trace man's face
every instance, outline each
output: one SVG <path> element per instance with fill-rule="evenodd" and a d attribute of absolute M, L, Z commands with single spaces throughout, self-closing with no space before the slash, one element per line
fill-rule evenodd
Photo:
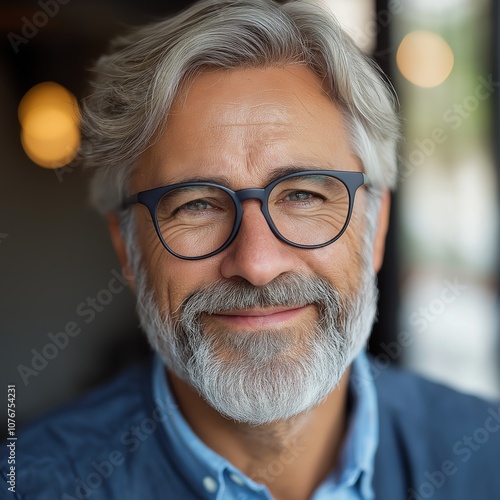
<path fill-rule="evenodd" d="M 291 168 L 361 171 L 361 164 L 349 146 L 345 121 L 340 111 L 323 91 L 319 78 L 308 67 L 288 66 L 283 68 L 249 69 L 204 72 L 185 85 L 169 113 L 166 127 L 159 138 L 143 155 L 132 179 L 133 192 L 170 184 L 202 179 L 222 184 L 234 190 L 266 186 L 278 169 Z M 329 246 L 317 249 L 297 249 L 276 238 L 266 223 L 257 200 L 243 201 L 243 220 L 237 237 L 227 249 L 212 257 L 196 261 L 181 260 L 167 252 L 158 238 L 146 207 L 137 207 L 138 243 L 149 288 L 160 317 L 169 316 L 170 325 L 174 325 L 181 319 L 186 299 L 209 286 L 220 283 L 260 290 L 288 276 L 298 276 L 322 280 L 342 297 L 355 298 L 366 284 L 362 275 L 373 274 L 371 257 L 363 247 L 366 195 L 362 187 L 357 193 L 351 221 L 342 237 Z M 223 363 L 239 363 L 241 341 L 264 333 L 282 342 L 279 351 L 286 351 L 284 341 L 290 345 L 287 355 L 300 356 L 310 343 L 308 339 L 318 322 L 324 322 L 317 302 L 302 305 L 256 306 L 249 309 L 238 308 L 199 316 L 200 335 L 213 338 L 214 356 Z M 360 336 L 366 339 L 367 332 L 349 332 Z M 369 330 L 373 318 L 367 318 Z M 271 368 L 266 377 L 274 376 Z M 357 304 L 349 302 L 351 309 Z"/>
<path fill-rule="evenodd" d="M 344 119 L 340 112 L 323 92 L 319 78 L 310 70 L 300 66 L 290 66 L 285 68 L 246 69 L 227 72 L 217 71 L 204 73 L 185 86 L 185 92 L 180 95 L 169 115 L 166 129 L 160 138 L 142 157 L 133 180 L 133 192 L 194 179 L 215 179 L 234 190 L 265 186 L 276 170 L 291 166 L 361 171 L 360 161 L 350 150 Z M 222 278 L 244 280 L 256 286 L 265 285 L 281 274 L 292 271 L 322 276 L 344 292 L 355 290 L 360 270 L 359 253 L 363 228 L 364 194 L 362 188 L 357 192 L 353 216 L 346 233 L 332 245 L 316 250 L 294 248 L 277 239 L 271 232 L 260 210 L 260 203 L 255 200 L 244 201 L 244 216 L 238 236 L 231 246 L 219 255 L 200 261 L 184 261 L 170 255 L 159 241 L 145 206 L 139 208 L 138 223 L 140 247 L 158 302 L 164 311 L 175 311 L 184 299 L 197 289 Z M 312 307 L 286 317 L 246 319 L 245 324 L 238 325 L 241 329 L 259 327 L 263 322 L 275 324 L 303 321 L 306 317 L 316 314 Z M 214 322 L 243 323 L 240 318 L 229 319 L 213 318 Z"/>

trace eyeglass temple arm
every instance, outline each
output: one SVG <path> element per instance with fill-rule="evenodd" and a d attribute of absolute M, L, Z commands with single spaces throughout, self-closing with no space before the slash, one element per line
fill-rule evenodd
<path fill-rule="evenodd" d="M 363 179 L 363 184 L 367 186 L 367 187 L 371 187 L 372 185 L 368 177 L 365 173 L 362 173 Z"/>
<path fill-rule="evenodd" d="M 139 203 L 138 194 L 137 194 L 126 197 L 124 200 L 123 200 L 120 208 L 123 210 L 128 208 L 132 205 Z"/>

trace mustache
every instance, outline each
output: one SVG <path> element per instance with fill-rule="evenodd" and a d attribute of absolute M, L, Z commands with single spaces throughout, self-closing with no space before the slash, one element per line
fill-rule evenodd
<path fill-rule="evenodd" d="M 237 309 L 246 309 L 272 307 L 301 307 L 311 304 L 317 304 L 321 309 L 338 310 L 342 301 L 342 294 L 326 280 L 317 276 L 309 276 L 299 273 L 286 273 L 277 277 L 268 284 L 261 286 L 255 286 L 246 281 L 231 281 L 222 279 L 212 283 L 196 291 L 186 298 L 180 305 L 181 317 L 185 319 L 198 317 L 202 314 L 220 314 Z"/>

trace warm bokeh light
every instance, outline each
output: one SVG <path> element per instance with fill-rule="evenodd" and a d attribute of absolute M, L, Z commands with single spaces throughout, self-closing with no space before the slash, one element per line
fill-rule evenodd
<path fill-rule="evenodd" d="M 448 43 L 441 37 L 435 33 L 423 31 L 415 31 L 406 35 L 399 46 L 396 57 L 398 69 L 407 80 L 416 85 L 425 88 L 430 88 L 435 87 L 443 83 L 452 71 L 454 63 L 454 55 Z"/>
<path fill-rule="evenodd" d="M 74 159 L 79 143 L 80 137 L 78 128 L 72 116 L 60 110 L 46 106 L 40 106 L 31 110 L 25 117 L 21 134 L 22 145 L 30 159 L 41 166 L 48 168 L 57 168 L 65 165 Z"/>
<path fill-rule="evenodd" d="M 53 82 L 44 82 L 32 88 L 23 98 L 18 109 L 18 116 L 22 127 L 21 140 L 24 150 L 30 159 L 39 165 L 48 168 L 59 168 L 69 163 L 74 159 L 80 143 L 79 124 L 79 114 L 77 100 L 69 91 L 60 85 Z"/>

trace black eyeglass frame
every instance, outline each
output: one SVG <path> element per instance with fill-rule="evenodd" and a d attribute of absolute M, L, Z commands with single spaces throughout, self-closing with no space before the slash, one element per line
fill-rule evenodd
<path fill-rule="evenodd" d="M 240 228 L 243 215 L 242 201 L 256 199 L 261 202 L 261 211 L 270 229 L 278 239 L 296 248 L 309 249 L 321 248 L 331 244 L 340 238 L 347 228 L 351 218 L 356 190 L 363 185 L 371 185 L 365 173 L 353 171 L 311 170 L 304 170 L 291 173 L 277 179 L 263 188 L 248 188 L 234 191 L 225 186 L 209 182 L 184 182 L 155 188 L 143 191 L 125 198 L 121 208 L 125 210 L 135 204 L 141 204 L 147 207 L 159 238 L 166 250 L 176 257 L 185 260 L 199 260 L 211 257 L 225 250 L 235 238 Z M 349 197 L 349 208 L 345 223 L 340 232 L 333 238 L 327 242 L 315 245 L 304 245 L 295 243 L 282 236 L 275 226 L 269 213 L 268 204 L 270 194 L 277 184 L 291 178 L 304 176 L 305 175 L 324 175 L 332 177 L 342 182 L 347 189 Z M 233 230 L 223 245 L 217 249 L 207 254 L 194 257 L 187 257 L 178 254 L 167 245 L 162 235 L 157 218 L 157 206 L 163 196 L 173 190 L 193 186 L 205 186 L 219 188 L 229 195 L 232 200 L 236 210 Z"/>

